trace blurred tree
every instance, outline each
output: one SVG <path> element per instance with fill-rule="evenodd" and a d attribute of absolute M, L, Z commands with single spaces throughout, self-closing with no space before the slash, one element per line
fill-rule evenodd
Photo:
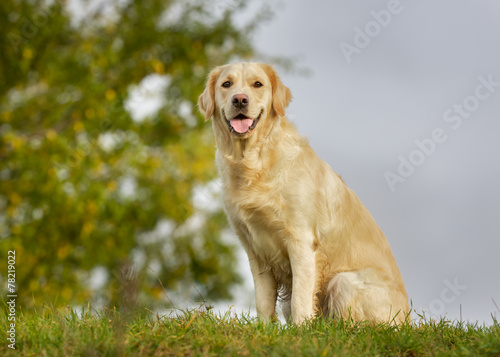
<path fill-rule="evenodd" d="M 264 18 L 266 11 L 246 25 L 235 25 L 234 17 L 244 8 L 244 1 L 207 2 L 203 1 L 134 0 L 113 2 L 78 18 L 60 0 L 3 0 L 0 4 L 0 159 L 0 247 L 3 257 L 9 249 L 17 251 L 16 279 L 20 302 L 25 308 L 37 303 L 73 304 L 96 299 L 104 303 L 113 303 L 121 290 L 112 288 L 123 265 L 130 262 L 138 276 L 140 299 L 150 302 L 163 296 L 155 273 L 169 291 L 196 283 L 206 299 L 230 298 L 230 286 L 240 280 L 235 270 L 234 246 L 220 237 L 227 224 L 219 207 L 210 204 L 210 192 L 214 191 L 214 143 L 210 126 L 204 123 L 195 106 L 209 69 L 237 57 L 246 59 L 254 53 L 248 36 Z M 194 193 L 208 201 L 206 207 L 199 205 Z M 149 115 L 141 116 L 139 109 L 149 106 Z M 2 287 L 6 286 L 5 269 L 1 269 Z M 89 3 L 80 2 L 84 10 Z M 150 108 L 156 99 L 156 110 Z"/>

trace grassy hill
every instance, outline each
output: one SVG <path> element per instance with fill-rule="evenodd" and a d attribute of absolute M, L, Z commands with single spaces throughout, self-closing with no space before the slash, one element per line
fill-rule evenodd
<path fill-rule="evenodd" d="M 18 313 L 16 317 L 16 351 L 8 347 L 9 342 L 4 339 L 0 347 L 0 356 L 240 356 L 453 356 L 500 356 L 500 325 L 496 321 L 491 327 L 445 321 L 414 322 L 397 328 L 385 325 L 374 326 L 346 321 L 317 319 L 302 326 L 284 325 L 280 323 L 262 324 L 252 317 L 243 315 L 235 316 L 231 311 L 221 316 L 205 310 L 176 311 L 169 316 L 154 315 L 146 310 L 134 313 L 121 313 L 104 309 L 97 313 L 86 311 L 80 314 L 69 308 L 57 310 L 45 307 L 37 312 Z M 3 308 L 1 314 L 2 325 L 7 326 L 7 316 Z"/>

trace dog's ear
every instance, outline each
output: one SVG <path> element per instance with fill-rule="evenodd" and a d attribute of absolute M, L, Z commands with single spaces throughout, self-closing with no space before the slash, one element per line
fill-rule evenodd
<path fill-rule="evenodd" d="M 205 120 L 207 121 L 213 116 L 215 108 L 215 86 L 218 78 L 221 72 L 221 68 L 217 67 L 211 71 L 209 75 L 207 80 L 205 89 L 203 93 L 199 96 L 198 101 L 198 105 L 201 113 L 205 115 Z"/>
<path fill-rule="evenodd" d="M 274 111 L 280 116 L 284 116 L 286 107 L 288 106 L 290 102 L 292 97 L 289 88 L 284 85 L 281 81 L 278 75 L 275 70 L 271 66 L 266 64 L 262 64 L 263 67 L 270 80 L 272 87 L 273 103 L 272 103 Z"/>

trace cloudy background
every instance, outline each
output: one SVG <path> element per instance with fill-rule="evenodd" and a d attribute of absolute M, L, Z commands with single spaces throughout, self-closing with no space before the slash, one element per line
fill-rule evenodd
<path fill-rule="evenodd" d="M 261 27 L 254 39 L 257 50 L 266 55 L 288 57 L 296 60 L 297 67 L 308 71 L 280 71 L 283 82 L 291 89 L 294 98 L 288 110 L 288 115 L 321 158 L 328 162 L 363 201 L 386 234 L 398 263 L 414 308 L 428 316 L 492 323 L 492 315 L 500 318 L 500 312 L 494 302 L 500 306 L 500 187 L 500 5 L 498 1 L 428 0 L 317 1 L 273 1 L 253 0 L 238 20 L 247 23 L 262 5 L 270 5 L 275 14 L 272 20 Z M 233 311 L 250 311 L 255 315 L 252 280 L 245 254 L 240 250 L 240 269 L 247 283 L 236 289 L 236 300 L 215 305 L 223 312 L 233 305 Z M 161 108 L 161 98 L 153 98 L 148 107 L 143 99 L 141 108 L 128 107 L 137 121 L 147 112 Z M 216 12 L 234 4 L 234 0 L 220 0 L 214 4 Z M 150 80 L 156 89 L 166 85 L 160 79 L 151 77 L 140 84 L 147 87 Z M 75 19 L 81 11 L 76 6 Z M 69 8 L 79 2 L 72 0 Z M 94 1 L 96 6 L 106 1 Z"/>
<path fill-rule="evenodd" d="M 461 319 L 491 324 L 491 315 L 500 317 L 493 300 L 500 305 L 500 187 L 500 3 L 493 1 L 388 1 L 301 1 L 271 2 L 275 15 L 273 19 L 262 27 L 255 38 L 257 49 L 268 55 L 286 56 L 297 59 L 297 65 L 311 71 L 307 76 L 281 70 L 282 81 L 291 89 L 294 99 L 288 110 L 288 115 L 317 152 L 352 188 L 371 212 L 387 236 L 402 273 L 413 308 L 427 311 L 427 316 L 445 316 L 451 319 Z M 249 309 L 253 289 L 251 281 L 237 293 L 236 309 Z M 254 2 L 244 16 L 250 17 L 261 2 Z M 245 260 L 242 274 L 250 274 Z"/>

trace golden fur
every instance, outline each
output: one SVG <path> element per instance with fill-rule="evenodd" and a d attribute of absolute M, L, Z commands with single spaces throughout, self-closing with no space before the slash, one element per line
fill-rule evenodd
<path fill-rule="evenodd" d="M 346 318 L 350 315 L 356 321 L 401 323 L 407 318 L 409 309 L 407 296 L 402 278 L 386 238 L 370 214 L 357 197 L 328 165 L 320 159 L 285 116 L 285 110 L 291 99 L 290 91 L 281 81 L 271 66 L 258 63 L 237 63 L 215 68 L 209 75 L 206 88 L 197 103 L 208 121 L 211 117 L 217 148 L 216 161 L 223 184 L 224 206 L 230 222 L 247 252 L 254 280 L 258 317 L 266 321 L 275 318 L 276 300 L 280 298 L 285 318 L 299 324 L 317 314 Z M 238 116 L 242 121 L 230 120 Z"/>

